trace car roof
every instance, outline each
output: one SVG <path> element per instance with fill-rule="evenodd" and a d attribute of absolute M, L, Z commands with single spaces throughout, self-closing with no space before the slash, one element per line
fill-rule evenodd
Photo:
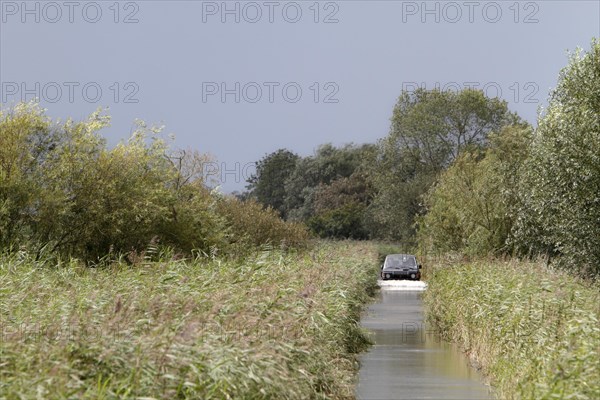
<path fill-rule="evenodd" d="M 390 254 L 386 256 L 386 258 L 399 259 L 410 258 L 408 257 L 416 258 L 414 255 L 406 254 Z"/>

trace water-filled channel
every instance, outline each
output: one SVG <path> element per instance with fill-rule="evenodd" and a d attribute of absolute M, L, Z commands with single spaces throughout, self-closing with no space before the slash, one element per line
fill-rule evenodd
<path fill-rule="evenodd" d="M 358 399 L 388 400 L 395 399 L 490 399 L 488 387 L 484 384 L 480 375 L 469 363 L 466 357 L 454 346 L 439 339 L 425 323 L 423 314 L 422 291 L 408 290 L 394 290 L 393 286 L 383 287 L 376 302 L 369 307 L 362 319 L 362 325 L 372 331 L 375 344 L 362 356 L 356 395 Z"/>

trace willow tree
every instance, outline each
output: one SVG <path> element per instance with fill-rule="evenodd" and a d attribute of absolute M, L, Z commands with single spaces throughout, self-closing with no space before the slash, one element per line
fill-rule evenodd
<path fill-rule="evenodd" d="M 540 119 L 531 148 L 531 156 L 521 183 L 522 203 L 516 233 L 521 249 L 529 254 L 545 254 L 559 259 L 561 263 L 585 273 L 600 273 L 600 42 L 594 38 L 589 52 L 585 53 L 579 50 L 572 54 L 568 66 L 561 71 L 557 87 L 551 94 L 548 108 Z"/>

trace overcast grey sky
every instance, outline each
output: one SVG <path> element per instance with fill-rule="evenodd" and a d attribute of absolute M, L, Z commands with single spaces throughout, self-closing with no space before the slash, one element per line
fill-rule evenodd
<path fill-rule="evenodd" d="M 561 68 L 567 64 L 566 52 L 579 46 L 588 49 L 592 36 L 600 37 L 600 1 L 325 1 L 118 1 L 0 1 L 0 100 L 4 105 L 38 97 L 50 116 L 83 118 L 100 106 L 109 107 L 114 123 L 104 134 L 113 144 L 129 136 L 135 118 L 166 125 L 166 132 L 175 134 L 178 147 L 192 147 L 216 156 L 223 169 L 222 190 L 243 190 L 245 177 L 253 170 L 249 165 L 271 151 L 284 147 L 306 156 L 322 143 L 374 142 L 387 134 L 392 109 L 400 91 L 420 85 L 450 89 L 469 86 L 483 88 L 489 96 L 501 96 L 523 117 L 535 124 L 538 107 L 543 106 Z"/>

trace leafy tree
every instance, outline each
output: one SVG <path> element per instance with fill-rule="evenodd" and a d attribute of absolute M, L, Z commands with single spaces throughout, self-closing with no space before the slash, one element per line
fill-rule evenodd
<path fill-rule="evenodd" d="M 273 153 L 267 155 L 256 163 L 256 173 L 249 178 L 247 188 L 250 192 L 250 196 L 253 197 L 263 205 L 271 207 L 279 212 L 280 216 L 285 218 L 287 214 L 287 210 L 284 204 L 286 192 L 285 191 L 285 183 L 289 177 L 293 172 L 300 157 L 297 155 L 285 149 L 280 149 Z"/>
<path fill-rule="evenodd" d="M 368 239 L 368 233 L 364 226 L 365 211 L 371 197 L 371 189 L 365 175 L 357 171 L 349 177 L 340 178 L 327 185 L 323 184 L 319 185 L 313 195 L 314 214 L 307 222 L 310 228 L 321 237 L 327 237 L 361 239 Z"/>
<path fill-rule="evenodd" d="M 285 205 L 290 218 L 297 220 L 308 220 L 315 212 L 314 205 L 315 195 L 320 185 L 328 185 L 335 180 L 349 177 L 371 158 L 373 151 L 373 145 L 348 145 L 338 148 L 330 144 L 326 144 L 319 147 L 313 156 L 306 157 L 299 160 L 293 172 L 286 181 L 285 189 L 286 193 Z"/>
<path fill-rule="evenodd" d="M 370 201 L 371 188 L 366 176 L 358 171 L 347 177 L 343 177 L 335 180 L 328 184 L 320 184 L 315 191 L 314 200 L 314 209 L 316 213 L 337 208 L 349 203 L 355 203 L 366 204 Z"/>
<path fill-rule="evenodd" d="M 464 151 L 459 157 L 440 177 L 424 198 L 426 213 L 417 218 L 419 245 L 426 253 L 455 251 L 475 255 L 485 255 L 511 252 L 510 234 L 516 219 L 515 206 L 518 200 L 518 178 L 528 154 L 528 149 L 532 136 L 532 129 L 514 126 L 503 128 L 499 134 L 490 134 L 488 148 Z"/>
<path fill-rule="evenodd" d="M 508 124 L 519 122 L 519 118 L 508 110 L 506 102 L 496 98 L 487 98 L 481 90 L 466 89 L 458 92 L 418 89 L 413 92 L 403 92 L 394 108 L 387 150 L 394 153 L 399 149 L 404 151 L 403 156 L 421 164 L 425 169 L 439 172 L 446 167 L 466 148 L 485 144 L 489 134 Z"/>
<path fill-rule="evenodd" d="M 307 222 L 312 219 L 312 225 L 319 234 L 327 236 L 344 237 L 367 237 L 363 226 L 363 212 L 370 199 L 371 194 L 364 167 L 374 158 L 375 145 L 356 146 L 351 144 L 338 148 L 330 144 L 326 144 L 319 147 L 313 156 L 301 158 L 286 150 L 281 150 L 266 156 L 257 163 L 257 172 L 249 181 L 249 195 L 237 195 L 242 200 L 253 197 L 265 206 L 278 210 L 281 215 L 291 220 Z M 348 226 L 350 220 L 346 214 L 349 210 L 353 210 L 352 228 Z M 326 221 L 327 229 L 315 228 L 324 224 L 323 217 Z"/>
<path fill-rule="evenodd" d="M 568 66 L 561 71 L 557 88 L 552 92 L 548 108 L 540 119 L 531 148 L 531 155 L 521 182 L 522 196 L 518 222 L 515 230 L 518 243 L 525 254 L 544 254 L 559 257 L 560 263 L 589 274 L 600 273 L 600 74 L 600 41 L 594 38 L 589 52 L 583 54 L 580 50 L 572 54 Z"/>
<path fill-rule="evenodd" d="M 368 237 L 363 225 L 363 217 L 365 205 L 355 202 L 349 202 L 336 208 L 323 211 L 311 217 L 306 224 L 318 235 L 324 238 L 363 239 L 367 239 Z"/>
<path fill-rule="evenodd" d="M 34 208 L 38 198 L 49 198 L 51 189 L 43 184 L 38 166 L 44 164 L 62 138 L 59 131 L 52 129 L 52 123 L 41 108 L 33 103 L 25 104 L 17 104 L 12 110 L 0 110 L 0 246 L 8 248 L 18 245 L 21 240 L 31 240 L 35 232 L 32 231 L 34 219 L 38 218 L 35 213 L 27 212 Z"/>
<path fill-rule="evenodd" d="M 414 217 L 422 211 L 420 197 L 431 187 L 439 173 L 449 166 L 465 149 L 480 147 L 486 143 L 489 134 L 507 125 L 520 123 L 518 116 L 508 110 L 507 103 L 499 99 L 487 98 L 481 91 L 469 89 L 458 92 L 419 89 L 413 92 L 403 92 L 394 108 L 389 135 L 379 142 L 378 158 L 370 171 L 376 193 L 374 200 L 369 209 L 371 224 L 370 230 L 381 237 L 410 241 L 414 235 Z"/>

